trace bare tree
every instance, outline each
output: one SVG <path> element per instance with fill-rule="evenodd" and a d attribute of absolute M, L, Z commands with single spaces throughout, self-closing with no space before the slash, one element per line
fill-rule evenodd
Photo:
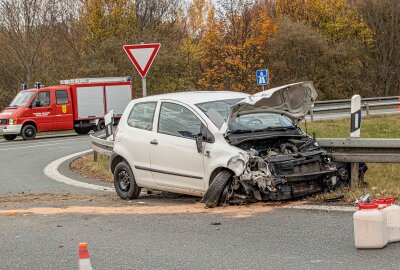
<path fill-rule="evenodd" d="M 392 95 L 400 93 L 400 9 L 400 0 L 366 0 L 360 3 L 360 9 L 366 21 L 373 31 L 375 38 L 375 46 L 373 53 L 378 67 L 374 69 L 377 75 L 377 85 L 382 85 L 383 89 L 382 94 L 387 95 Z"/>

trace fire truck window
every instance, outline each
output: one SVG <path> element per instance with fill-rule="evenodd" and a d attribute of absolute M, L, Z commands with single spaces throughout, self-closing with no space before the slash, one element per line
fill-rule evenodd
<path fill-rule="evenodd" d="M 47 92 L 40 92 L 36 97 L 33 103 L 33 107 L 37 107 L 39 106 L 36 106 L 36 102 L 38 101 L 40 102 L 40 106 L 39 107 L 45 107 L 50 106 L 50 92 L 46 91 Z"/>
<path fill-rule="evenodd" d="M 56 99 L 57 105 L 67 104 L 69 103 L 68 98 L 68 94 L 67 90 L 57 90 L 56 93 Z"/>

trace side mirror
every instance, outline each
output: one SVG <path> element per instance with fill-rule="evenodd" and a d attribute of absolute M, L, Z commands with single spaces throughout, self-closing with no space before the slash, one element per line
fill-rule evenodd
<path fill-rule="evenodd" d="M 200 133 L 196 135 L 196 144 L 198 153 L 201 153 L 203 150 L 203 146 L 204 136 Z"/>

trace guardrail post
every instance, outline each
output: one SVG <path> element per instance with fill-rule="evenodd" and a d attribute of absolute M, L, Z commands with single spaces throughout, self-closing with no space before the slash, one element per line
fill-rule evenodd
<path fill-rule="evenodd" d="M 354 162 L 352 163 L 351 164 L 351 182 L 350 184 L 352 189 L 357 188 L 359 185 L 359 164 L 358 162 Z"/>
<path fill-rule="evenodd" d="M 366 118 L 370 117 L 369 116 L 370 111 L 369 104 L 370 103 L 365 103 L 366 109 Z"/>
<path fill-rule="evenodd" d="M 98 153 L 95 151 L 93 151 L 93 159 L 96 163 L 98 160 Z"/>
<path fill-rule="evenodd" d="M 312 123 L 314 119 L 313 114 L 313 107 L 310 107 L 310 117 Z"/>

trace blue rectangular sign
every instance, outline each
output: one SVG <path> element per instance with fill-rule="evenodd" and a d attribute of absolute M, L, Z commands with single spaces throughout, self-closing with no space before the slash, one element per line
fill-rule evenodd
<path fill-rule="evenodd" d="M 269 80 L 269 77 L 268 70 L 266 69 L 262 70 L 258 70 L 256 71 L 256 75 L 257 85 L 260 86 L 267 85 Z"/>

